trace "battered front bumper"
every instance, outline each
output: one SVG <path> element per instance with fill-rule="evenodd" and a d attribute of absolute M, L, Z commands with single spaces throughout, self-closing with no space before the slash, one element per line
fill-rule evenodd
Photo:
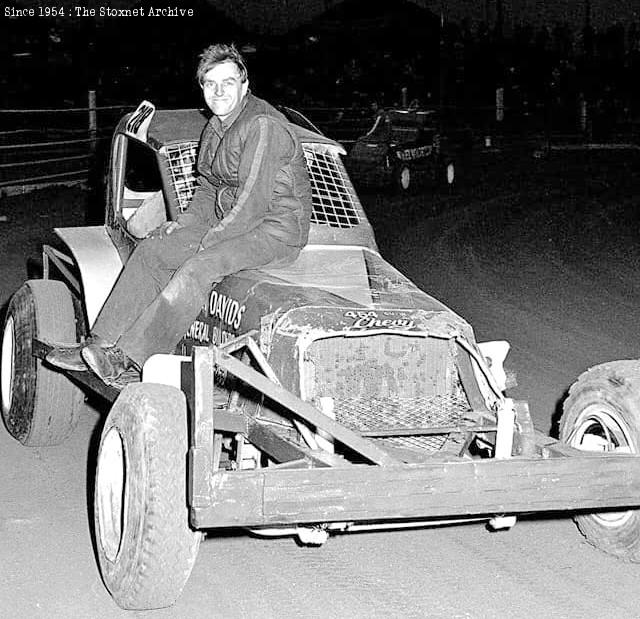
<path fill-rule="evenodd" d="M 471 516 L 541 512 L 616 509 L 640 506 L 640 456 L 591 454 L 571 449 L 553 441 L 550 447 L 543 447 L 538 457 L 515 457 L 510 459 L 462 460 L 421 464 L 382 466 L 363 465 L 310 469 L 285 469 L 271 468 L 248 471 L 219 471 L 211 479 L 210 506 L 191 509 L 191 522 L 195 528 L 252 527 L 333 522 L 363 522 L 463 518 Z"/>

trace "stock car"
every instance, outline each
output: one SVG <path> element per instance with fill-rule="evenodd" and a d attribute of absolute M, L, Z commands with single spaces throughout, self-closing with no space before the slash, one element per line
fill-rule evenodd
<path fill-rule="evenodd" d="M 320 134 L 297 124 L 311 181 L 313 201 L 309 242 L 293 265 L 237 273 L 212 286 L 203 308 L 172 354 L 152 355 L 138 375 L 108 386 L 87 372 L 58 371 L 45 363 L 53 342 L 83 340 L 133 249 L 157 224 L 187 208 L 193 192 L 197 142 L 207 119 L 200 110 L 159 110 L 145 101 L 119 122 L 112 140 L 105 225 L 56 229 L 66 249 L 43 246 L 44 279 L 27 281 L 11 298 L 3 329 L 0 375 L 2 414 L 8 432 L 27 447 L 60 443 L 72 433 L 86 392 L 101 396 L 109 404 L 96 459 L 93 503 L 95 548 L 104 584 L 122 609 L 150 609 L 172 605 L 180 594 L 194 565 L 202 536 L 233 526 L 262 536 L 291 535 L 304 544 L 323 544 L 332 532 L 425 526 L 475 519 L 488 521 L 492 528 L 510 528 L 519 513 L 581 510 L 581 526 L 592 542 L 614 553 L 638 561 L 640 458 L 636 457 L 637 430 L 627 418 L 589 408 L 584 414 L 572 412 L 563 425 L 566 443 L 541 435 L 533 427 L 526 403 L 507 398 L 506 341 L 478 343 L 469 323 L 410 281 L 381 257 L 370 224 L 342 163 L 343 147 Z M 617 517 L 588 513 L 613 508 Z"/>
<path fill-rule="evenodd" d="M 347 169 L 356 183 L 365 186 L 390 186 L 404 193 L 412 189 L 416 183 L 422 181 L 426 178 L 433 183 L 446 182 L 449 186 L 455 181 L 455 162 L 448 138 L 443 138 L 437 112 L 433 110 L 419 109 L 392 109 L 380 114 L 371 130 L 357 139 L 352 147 L 346 160 Z"/>

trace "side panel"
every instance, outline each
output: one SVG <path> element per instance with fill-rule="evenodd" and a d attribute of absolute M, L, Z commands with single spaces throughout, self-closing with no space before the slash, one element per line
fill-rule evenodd
<path fill-rule="evenodd" d="M 120 256 L 114 244 L 108 234 L 105 226 L 92 226 L 90 227 L 60 228 L 55 229 L 56 234 L 62 239 L 69 248 L 79 268 L 83 285 L 88 323 L 92 327 L 123 266 Z"/>

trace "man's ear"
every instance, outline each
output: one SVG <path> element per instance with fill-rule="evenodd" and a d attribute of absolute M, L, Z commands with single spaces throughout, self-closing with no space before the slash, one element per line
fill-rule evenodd
<path fill-rule="evenodd" d="M 246 94 L 248 90 L 249 84 L 249 80 L 247 79 L 246 81 L 242 83 L 241 91 L 242 97 L 243 99 Z"/>

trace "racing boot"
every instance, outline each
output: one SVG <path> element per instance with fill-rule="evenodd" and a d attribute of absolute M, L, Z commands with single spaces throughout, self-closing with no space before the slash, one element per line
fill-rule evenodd
<path fill-rule="evenodd" d="M 82 357 L 81 353 L 82 349 L 88 345 L 93 344 L 104 348 L 112 345 L 98 336 L 89 336 L 85 341 L 78 343 L 71 344 L 61 343 L 53 343 L 54 348 L 49 352 L 45 358 L 46 363 L 61 369 L 76 371 L 87 371 L 87 366 Z"/>
<path fill-rule="evenodd" d="M 81 348 L 81 354 L 82 358 L 91 371 L 103 381 L 106 385 L 113 385 L 117 383 L 119 377 L 129 370 L 134 370 L 139 373 L 139 368 L 119 347 L 115 346 L 104 347 L 97 344 L 93 343 Z"/>

